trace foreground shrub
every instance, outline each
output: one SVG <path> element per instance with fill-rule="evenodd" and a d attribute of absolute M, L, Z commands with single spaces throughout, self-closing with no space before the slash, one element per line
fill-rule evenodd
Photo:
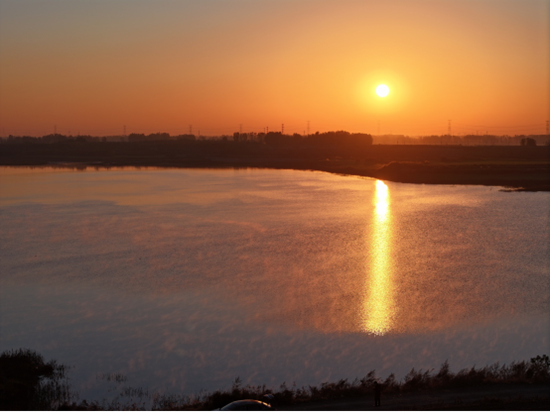
<path fill-rule="evenodd" d="M 64 378 L 65 366 L 59 365 L 54 361 L 45 362 L 41 355 L 27 348 L 3 352 L 0 356 L 0 408 L 4 410 L 31 410 L 54 409 L 65 403 L 69 402 L 71 397 L 68 385 Z"/>

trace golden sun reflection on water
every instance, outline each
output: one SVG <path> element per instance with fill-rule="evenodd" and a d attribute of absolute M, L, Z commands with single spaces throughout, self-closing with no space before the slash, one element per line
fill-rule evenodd
<path fill-rule="evenodd" d="M 389 192 L 386 184 L 378 180 L 376 184 L 375 204 L 369 249 L 371 253 L 371 264 L 367 275 L 366 294 L 362 316 L 362 330 L 378 335 L 385 335 L 392 327 L 395 309 L 394 305 L 391 266 L 391 250 L 392 226 L 390 209 Z"/>

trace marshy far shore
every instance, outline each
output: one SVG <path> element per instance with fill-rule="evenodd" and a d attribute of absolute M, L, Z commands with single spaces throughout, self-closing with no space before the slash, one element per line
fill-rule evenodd
<path fill-rule="evenodd" d="M 66 167 L 81 168 L 89 166 L 100 168 L 132 166 L 137 167 L 188 168 L 257 168 L 310 170 L 369 177 L 403 183 L 498 186 L 511 191 L 550 191 L 550 146 L 473 146 L 451 145 L 341 145 L 267 144 L 247 141 L 243 142 L 199 140 L 195 141 L 94 142 L 72 141 L 42 144 L 32 143 L 0 144 L 0 166 Z"/>

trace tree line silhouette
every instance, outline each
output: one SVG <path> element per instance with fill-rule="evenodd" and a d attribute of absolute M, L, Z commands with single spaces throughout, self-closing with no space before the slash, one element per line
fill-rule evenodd
<path fill-rule="evenodd" d="M 337 145 L 363 147 L 375 144 L 392 145 L 428 145 L 505 146 L 513 145 L 526 146 L 550 145 L 550 136 L 546 135 L 470 135 L 459 136 L 451 135 L 432 135 L 415 137 L 403 135 L 383 135 L 374 137 L 370 134 L 362 133 L 353 133 L 342 131 L 317 132 L 307 135 L 295 134 L 285 134 L 281 132 L 250 132 L 246 133 L 236 132 L 231 135 L 209 136 L 198 136 L 194 134 L 187 134 L 171 135 L 166 132 L 158 132 L 149 134 L 139 133 L 101 137 L 88 135 L 65 135 L 57 133 L 45 135 L 40 137 L 26 136 L 16 136 L 0 137 L 0 143 L 8 144 L 27 143 L 47 144 L 52 143 L 67 143 L 74 142 L 78 143 L 95 142 L 126 142 L 130 143 L 143 142 L 177 141 L 184 142 L 196 142 L 207 141 L 214 142 L 255 143 L 278 146 L 333 146 Z"/>

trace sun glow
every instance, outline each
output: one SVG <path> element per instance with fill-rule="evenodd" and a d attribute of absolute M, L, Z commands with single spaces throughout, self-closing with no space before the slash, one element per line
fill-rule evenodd
<path fill-rule="evenodd" d="M 390 90 L 388 86 L 384 84 L 381 84 L 376 87 L 376 94 L 380 97 L 385 97 L 389 94 Z"/>
<path fill-rule="evenodd" d="M 370 249 L 372 253 L 370 271 L 367 283 L 367 294 L 363 309 L 363 331 L 377 335 L 383 335 L 392 329 L 394 314 L 393 290 L 391 268 L 391 242 L 392 232 L 388 186 L 379 179 L 376 183 L 376 190 L 374 202 L 373 224 L 371 235 Z"/>

